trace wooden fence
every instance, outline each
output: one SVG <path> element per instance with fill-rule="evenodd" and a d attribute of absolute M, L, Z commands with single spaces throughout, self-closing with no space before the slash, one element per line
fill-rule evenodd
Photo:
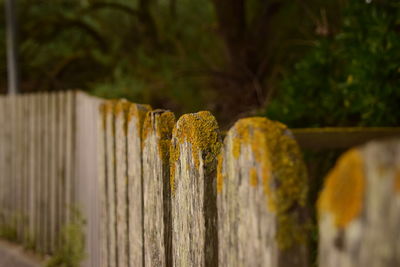
<path fill-rule="evenodd" d="M 103 101 L 79 92 L 66 92 L 0 97 L 0 204 L 2 232 L 15 236 L 16 240 L 42 254 L 56 255 L 67 243 L 77 248 L 80 244 L 68 243 L 69 225 L 78 226 L 81 218 L 86 222 L 82 225 L 85 256 L 82 266 L 279 266 L 311 266 L 310 240 L 312 233 L 310 214 L 307 202 L 308 190 L 307 174 L 300 150 L 292 133 L 285 125 L 260 117 L 240 119 L 227 133 L 222 140 L 215 118 L 208 112 L 186 114 L 177 119 L 172 112 L 119 100 Z M 352 149 L 343 155 L 328 176 L 317 205 L 319 216 L 319 266 L 396 266 L 400 263 L 400 140 L 394 139 L 386 142 L 374 142 Z"/>
<path fill-rule="evenodd" d="M 82 264 L 88 266 L 99 266 L 99 252 L 96 245 L 99 241 L 99 213 L 100 209 L 97 154 L 98 112 L 99 100 L 79 92 L 70 91 L 61 93 L 42 93 L 0 97 L 0 141 L 0 235 L 21 243 L 29 249 L 44 255 L 54 255 L 72 246 L 80 245 L 73 243 L 76 235 L 72 226 L 83 224 L 86 257 Z"/>

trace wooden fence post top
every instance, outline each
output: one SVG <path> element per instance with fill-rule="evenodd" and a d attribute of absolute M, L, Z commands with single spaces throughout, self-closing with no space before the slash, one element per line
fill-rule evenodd
<path fill-rule="evenodd" d="M 123 112 L 123 113 L 127 113 L 128 112 L 130 107 L 132 103 L 131 103 L 126 100 L 122 99 L 118 101 L 115 101 L 114 104 L 114 113 L 116 116 Z"/>
<path fill-rule="evenodd" d="M 170 150 L 171 172 L 171 191 L 174 192 L 175 163 L 178 161 L 180 154 L 180 145 L 186 142 L 191 143 L 192 157 L 197 170 L 200 162 L 199 157 L 199 152 L 203 152 L 204 166 L 212 166 L 215 164 L 209 164 L 216 159 L 220 151 L 222 145 L 220 141 L 220 137 L 218 124 L 214 116 L 208 111 L 201 111 L 197 113 L 186 114 L 180 117 L 173 130 L 173 136 Z"/>
<path fill-rule="evenodd" d="M 116 105 L 117 100 L 107 100 L 102 102 L 99 108 L 101 113 L 103 116 L 113 111 L 114 109 L 115 103 Z"/>
<path fill-rule="evenodd" d="M 112 113 L 116 116 L 123 112 L 126 117 L 126 125 L 130 122 L 132 118 L 137 118 L 137 122 L 136 129 L 140 130 L 145 117 L 147 112 L 151 110 L 151 106 L 142 104 L 131 103 L 125 99 L 115 100 L 117 99 L 110 99 L 112 100 L 107 100 L 102 103 L 99 107 L 100 111 L 103 116 Z"/>
<path fill-rule="evenodd" d="M 150 105 L 140 104 L 134 104 L 132 103 L 129 107 L 127 115 L 127 123 L 129 123 L 130 122 L 132 118 L 137 118 L 137 124 L 136 126 L 138 130 L 142 129 L 143 123 L 147 112 L 151 110 L 152 109 Z"/>
<path fill-rule="evenodd" d="M 327 175 L 324 186 L 317 203 L 319 219 L 319 266 L 342 266 L 346 267 L 371 266 L 387 267 L 400 265 L 400 252 L 398 247 L 400 236 L 400 139 L 389 139 L 384 141 L 373 141 L 362 146 L 351 149 L 342 155 L 337 161 L 335 166 Z"/>
<path fill-rule="evenodd" d="M 254 187 L 262 186 L 266 199 L 266 208 L 271 212 L 276 214 L 279 227 L 278 226 L 276 237 L 277 242 L 280 249 L 288 249 L 297 244 L 303 244 L 306 242 L 308 225 L 306 221 L 302 221 L 298 219 L 299 214 L 291 214 L 289 210 L 296 208 L 305 209 L 306 201 L 308 190 L 306 169 L 303 161 L 301 152 L 289 129 L 281 123 L 270 120 L 264 117 L 252 117 L 238 120 L 228 132 L 225 140 L 225 144 L 223 156 L 219 156 L 217 180 L 217 189 L 220 194 L 224 189 L 225 167 L 223 163 L 225 155 L 232 155 L 233 159 L 240 164 L 242 158 L 252 166 L 245 167 L 248 171 L 248 184 Z M 230 148 L 230 152 L 225 150 Z"/>

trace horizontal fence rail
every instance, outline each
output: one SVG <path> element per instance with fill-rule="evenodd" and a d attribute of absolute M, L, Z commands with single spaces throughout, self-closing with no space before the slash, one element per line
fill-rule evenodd
<path fill-rule="evenodd" d="M 337 140 L 336 149 L 356 145 L 358 141 L 395 134 L 398 129 L 372 129 L 363 133 L 359 128 L 347 135 L 332 129 L 323 134 L 315 130 L 290 130 L 283 124 L 260 117 L 247 118 L 237 121 L 222 138 L 217 121 L 210 112 L 205 111 L 184 115 L 177 119 L 171 111 L 157 109 L 123 100 L 102 100 L 77 91 L 0 96 L 0 236 L 24 245 L 28 249 L 51 258 L 46 262 L 52 266 L 132 267 L 141 266 L 265 266 L 277 267 L 318 265 L 323 266 L 396 266 L 400 264 L 400 227 L 400 139 L 373 142 L 351 149 L 342 156 L 327 176 L 316 207 L 318 214 L 318 263 L 311 262 L 316 247 L 310 245 L 315 238 L 309 196 L 309 181 L 299 145 L 304 148 L 328 148 Z"/>

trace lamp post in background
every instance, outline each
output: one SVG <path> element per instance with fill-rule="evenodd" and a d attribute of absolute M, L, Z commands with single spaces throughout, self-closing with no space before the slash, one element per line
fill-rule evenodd
<path fill-rule="evenodd" d="M 18 76 L 19 76 L 18 71 L 18 65 L 17 42 L 17 31 L 15 7 L 15 0 L 5 0 L 5 6 L 6 28 L 7 55 L 7 66 L 8 88 L 8 94 L 17 94 L 19 90 L 18 89 L 19 85 Z"/>

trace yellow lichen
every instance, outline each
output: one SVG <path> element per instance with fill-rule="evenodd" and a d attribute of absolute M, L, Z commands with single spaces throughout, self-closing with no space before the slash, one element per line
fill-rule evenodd
<path fill-rule="evenodd" d="M 174 139 L 171 145 L 170 152 L 171 180 L 170 178 L 171 188 L 171 192 L 174 192 L 175 165 L 180 155 L 180 145 L 187 141 L 191 145 L 192 155 L 192 160 L 193 158 L 195 168 L 198 169 L 200 164 L 199 153 L 201 152 L 206 168 L 213 165 L 211 163 L 215 160 L 220 151 L 221 145 L 218 125 L 213 115 L 207 111 L 201 111 L 201 112 L 190 114 L 186 114 L 181 117 L 173 130 L 173 135 Z"/>
<path fill-rule="evenodd" d="M 250 170 L 249 174 L 250 182 L 249 180 L 250 185 L 255 186 L 259 185 L 258 184 L 258 180 L 257 169 L 254 167 L 253 166 Z"/>
<path fill-rule="evenodd" d="M 261 170 L 261 178 L 263 190 L 267 197 L 267 206 L 269 210 L 276 213 L 278 222 L 278 229 L 276 238 L 281 249 L 289 248 L 294 242 L 305 242 L 306 238 L 306 223 L 299 222 L 297 214 L 290 212 L 293 207 L 304 207 L 305 205 L 308 187 L 307 186 L 306 171 L 299 148 L 295 140 L 290 135 L 286 126 L 278 122 L 271 121 L 266 118 L 258 117 L 239 120 L 234 126 L 232 130 L 233 143 L 231 152 L 236 159 L 240 158 L 241 151 L 243 146 L 250 146 L 257 166 L 249 169 L 250 184 L 254 186 L 256 181 L 257 169 Z"/>
<path fill-rule="evenodd" d="M 155 131 L 158 139 L 157 141 L 158 145 L 158 149 L 160 156 L 163 161 L 169 160 L 169 151 L 171 140 L 172 134 L 172 130 L 175 124 L 175 117 L 173 113 L 169 111 L 159 110 L 160 109 L 148 112 L 145 119 L 142 134 L 142 140 L 145 141 L 147 137 Z"/>
<path fill-rule="evenodd" d="M 346 227 L 352 220 L 359 216 L 362 210 L 365 186 L 364 164 L 360 152 L 356 149 L 351 149 L 339 158 L 335 166 L 327 176 L 324 187 L 317 204 L 319 215 L 325 212 L 329 212 L 333 215 L 336 226 L 342 228 Z"/>
<path fill-rule="evenodd" d="M 114 115 L 117 116 L 121 113 L 123 112 L 125 117 L 125 115 L 128 111 L 131 104 L 131 103 L 125 100 L 120 100 L 116 102 L 114 106 Z"/>
<path fill-rule="evenodd" d="M 126 115 L 126 119 L 127 127 L 132 118 L 136 118 L 136 128 L 138 132 L 136 133 L 140 136 L 141 131 L 144 120 L 147 112 L 151 110 L 151 106 L 147 105 L 139 104 L 130 104 L 129 107 L 128 111 Z"/>
<path fill-rule="evenodd" d="M 222 192 L 223 184 L 224 180 L 223 167 L 223 155 L 222 150 L 221 152 L 218 156 L 217 171 L 217 191 L 218 193 Z"/>

